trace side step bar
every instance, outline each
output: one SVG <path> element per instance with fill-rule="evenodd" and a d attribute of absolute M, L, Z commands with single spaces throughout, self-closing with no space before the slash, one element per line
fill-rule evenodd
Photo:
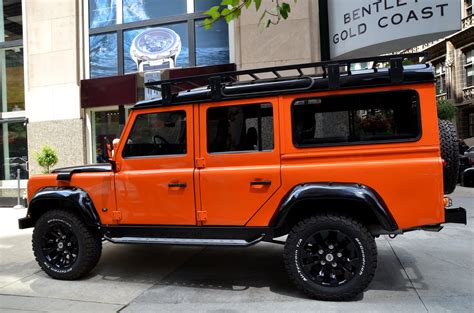
<path fill-rule="evenodd" d="M 251 241 L 247 241 L 242 239 L 205 239 L 183 238 L 156 238 L 134 237 L 123 237 L 111 238 L 104 234 L 105 239 L 113 243 L 124 244 L 151 244 L 174 245 L 180 245 L 203 246 L 224 246 L 243 247 L 247 247 L 255 244 L 261 241 L 266 236 L 263 234 L 259 237 Z"/>

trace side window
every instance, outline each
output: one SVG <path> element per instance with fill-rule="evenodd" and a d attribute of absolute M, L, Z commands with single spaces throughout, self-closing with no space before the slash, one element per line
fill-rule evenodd
<path fill-rule="evenodd" d="M 207 111 L 207 149 L 209 153 L 230 152 L 261 151 L 266 151 L 273 150 L 274 146 L 273 111 L 271 104 L 268 103 L 264 104 L 258 104 L 240 105 L 210 108 Z"/>
<path fill-rule="evenodd" d="M 144 114 L 138 115 L 135 121 L 122 154 L 123 157 L 142 157 L 151 156 L 174 155 L 185 155 L 187 151 L 186 140 L 186 111 L 178 111 Z"/>
<path fill-rule="evenodd" d="M 419 103 L 417 91 L 409 90 L 401 91 L 358 94 L 307 99 L 295 101 L 292 106 L 293 141 L 296 146 L 300 147 L 315 146 L 319 145 L 369 143 L 373 142 L 413 140 L 419 138 L 421 127 L 419 123 Z"/>

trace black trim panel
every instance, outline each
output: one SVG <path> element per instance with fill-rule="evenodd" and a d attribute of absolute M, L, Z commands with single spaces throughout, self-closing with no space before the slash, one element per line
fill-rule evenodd
<path fill-rule="evenodd" d="M 231 226 L 225 227 L 199 226 L 157 225 L 104 225 L 101 229 L 102 233 L 109 238 L 132 237 L 155 238 L 183 238 L 206 239 L 234 239 L 253 240 L 265 234 L 264 240 L 271 240 L 273 237 L 273 230 L 269 227 L 235 227 Z"/>
<path fill-rule="evenodd" d="M 280 204 L 277 214 L 271 220 L 270 225 L 277 229 L 282 227 L 287 216 L 294 206 L 299 202 L 306 200 L 348 200 L 355 201 L 366 204 L 372 211 L 375 215 L 383 229 L 387 231 L 394 231 L 399 228 L 382 199 L 374 190 L 367 186 L 353 183 L 306 183 L 294 187 L 285 197 Z"/>
<path fill-rule="evenodd" d="M 88 226 L 100 226 L 100 220 L 92 201 L 87 192 L 79 188 L 73 187 L 46 187 L 37 192 L 31 200 L 28 209 L 27 217 L 25 218 L 19 219 L 19 228 L 21 229 L 33 227 L 36 221 L 42 213 L 41 210 L 44 210 L 42 203 L 49 201 L 58 201 L 62 203 L 67 203 L 66 207 L 74 207 L 81 215 Z M 49 207 L 45 209 L 51 209 Z"/>
<path fill-rule="evenodd" d="M 79 166 L 76 166 L 60 168 L 53 170 L 52 173 L 57 173 L 57 180 L 69 181 L 74 173 L 97 172 L 111 172 L 112 170 L 112 165 L 109 163 L 103 163 L 99 164 L 95 164 Z"/>
<path fill-rule="evenodd" d="M 460 207 L 459 208 L 445 209 L 445 223 L 455 223 L 467 225 L 467 216 L 466 211 L 464 208 Z"/>

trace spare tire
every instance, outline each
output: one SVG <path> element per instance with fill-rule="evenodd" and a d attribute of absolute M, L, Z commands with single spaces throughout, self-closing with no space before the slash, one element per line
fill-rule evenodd
<path fill-rule="evenodd" d="M 455 189 L 457 183 L 459 172 L 459 146 L 457 134 L 455 125 L 451 122 L 444 120 L 439 120 L 440 147 L 441 151 L 441 156 L 445 163 L 443 170 L 444 192 L 446 194 L 452 193 Z"/>

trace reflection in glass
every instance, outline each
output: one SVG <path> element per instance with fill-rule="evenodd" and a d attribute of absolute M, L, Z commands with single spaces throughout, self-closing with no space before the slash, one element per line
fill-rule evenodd
<path fill-rule="evenodd" d="M 143 28 L 130 30 L 125 31 L 123 36 L 124 40 L 124 69 L 125 73 L 138 72 L 138 65 L 132 58 L 130 53 L 131 47 L 133 40 L 143 32 L 146 30 L 154 29 L 152 28 Z M 159 27 L 163 28 L 167 28 L 172 30 L 177 33 L 181 40 L 181 50 L 176 61 L 176 67 L 185 67 L 189 65 L 189 58 L 188 41 L 187 23 L 180 23 L 182 24 L 177 24 L 161 26 Z M 146 55 L 140 56 L 145 59 Z"/>
<path fill-rule="evenodd" d="M 20 179 L 28 179 L 27 162 L 28 162 L 27 143 L 26 125 L 22 122 L 16 122 L 14 123 L 6 123 L 0 124 L 0 138 L 2 139 L 0 142 L 0 180 L 13 180 L 17 179 L 17 169 L 20 169 Z"/>
<path fill-rule="evenodd" d="M 112 110 L 110 111 L 105 111 L 93 112 L 92 121 L 93 147 L 95 147 L 93 154 L 93 162 L 102 163 L 108 162 L 108 159 L 106 147 L 106 138 L 111 144 L 114 139 L 119 137 L 119 110 Z"/>
<path fill-rule="evenodd" d="M 118 75 L 117 58 L 117 37 L 116 33 L 109 33 L 109 34 L 90 36 L 90 78 Z"/>
<path fill-rule="evenodd" d="M 209 9 L 214 6 L 216 6 L 220 5 L 221 1 L 222 0 L 196 0 L 194 1 L 195 5 L 195 12 L 207 11 Z"/>
<path fill-rule="evenodd" d="M 224 19 L 220 19 L 214 23 L 214 24 L 210 29 L 206 30 L 202 25 L 202 21 L 197 21 L 195 29 L 196 39 L 196 65 L 207 65 L 224 64 L 229 63 L 229 44 L 228 25 Z"/>
<path fill-rule="evenodd" d="M 94 28 L 108 26 L 116 24 L 116 0 L 89 0 L 89 22 L 90 28 Z"/>
<path fill-rule="evenodd" d="M 22 11 L 21 0 L 0 0 L 0 42 L 5 41 L 10 41 L 22 39 Z"/>
<path fill-rule="evenodd" d="M 139 21 L 170 16 L 178 15 L 187 13 L 187 0 L 123 0 L 123 19 L 124 23 Z"/>
<path fill-rule="evenodd" d="M 21 111 L 25 109 L 24 100 L 24 78 L 23 55 L 23 48 L 15 48 L 13 49 L 0 50 L 0 75 L 1 89 L 0 87 L 1 112 L 17 111 Z"/>

